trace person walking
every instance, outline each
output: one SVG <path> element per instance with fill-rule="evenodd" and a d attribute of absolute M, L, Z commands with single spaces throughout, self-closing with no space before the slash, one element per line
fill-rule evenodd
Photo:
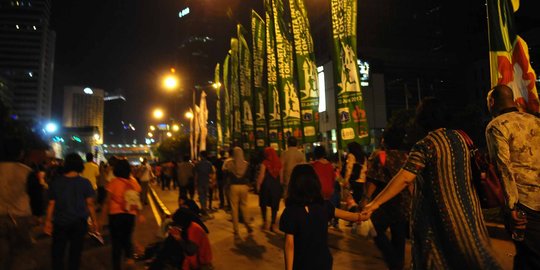
<path fill-rule="evenodd" d="M 100 209 L 106 196 L 106 192 L 105 187 L 108 182 L 107 177 L 108 166 L 105 161 L 101 161 L 99 165 L 99 176 L 97 182 L 97 202 Z"/>
<path fill-rule="evenodd" d="M 259 173 L 257 179 L 257 188 L 259 195 L 259 206 L 260 206 L 263 223 L 262 228 L 265 229 L 270 229 L 271 232 L 277 231 L 277 226 L 276 222 L 277 218 L 277 214 L 282 194 L 282 187 L 280 181 L 280 172 L 282 168 L 281 162 L 275 150 L 271 146 L 264 149 L 264 159 L 259 169 Z M 267 223 L 267 207 L 271 207 L 271 220 L 270 224 Z"/>
<path fill-rule="evenodd" d="M 82 173 L 81 172 L 81 177 L 85 178 L 89 180 L 95 192 L 97 189 L 97 181 L 99 177 L 100 173 L 100 170 L 98 166 L 94 161 L 94 155 L 91 153 L 86 153 L 86 161 L 84 164 L 84 169 Z"/>
<path fill-rule="evenodd" d="M 215 159 L 214 166 L 216 170 L 217 192 L 218 190 L 219 200 L 219 208 L 224 210 L 226 205 L 224 189 L 225 187 L 225 181 L 223 173 L 223 165 L 226 159 L 225 155 L 225 151 L 220 151 L 220 153 L 219 157 Z"/>
<path fill-rule="evenodd" d="M 513 237 L 516 248 L 516 255 L 514 259 L 514 269 L 540 269 L 540 139 L 540 118 L 524 112 L 519 112 L 514 102 L 513 90 L 506 86 L 500 84 L 488 93 L 488 109 L 494 118 L 488 125 L 485 133 L 491 161 L 495 163 L 499 176 L 504 188 L 506 202 L 503 207 L 507 228 L 511 232 L 521 232 L 524 236 L 514 235 Z"/>
<path fill-rule="evenodd" d="M 211 178 L 215 171 L 215 169 L 212 164 L 208 160 L 208 155 L 206 151 L 201 151 L 200 154 L 201 159 L 195 166 L 195 183 L 197 187 L 197 190 L 199 198 L 199 202 L 204 216 L 208 217 L 207 204 L 209 188 Z"/>
<path fill-rule="evenodd" d="M 306 161 L 305 155 L 297 147 L 297 139 L 293 136 L 289 136 L 287 139 L 287 148 L 281 155 L 282 172 L 281 173 L 281 181 L 283 188 L 283 190 L 287 190 L 287 186 L 289 182 L 290 176 L 295 166 L 301 163 L 305 163 Z"/>
<path fill-rule="evenodd" d="M 179 186 L 179 197 L 190 195 L 189 199 L 194 199 L 194 179 L 193 181 L 194 175 L 194 165 L 192 164 L 188 155 L 184 155 L 182 162 L 178 163 L 178 170 L 177 174 Z"/>
<path fill-rule="evenodd" d="M 316 172 L 320 182 L 321 186 L 322 195 L 324 200 L 330 200 L 334 194 L 335 180 L 334 166 L 326 159 L 326 151 L 324 146 L 315 146 L 313 155 L 316 160 L 311 163 Z M 334 204 L 334 207 L 339 207 L 339 205 Z"/>
<path fill-rule="evenodd" d="M 22 141 L 18 139 L 5 138 L 0 141 L 0 269 L 33 269 L 38 267 L 34 257 L 31 237 L 30 233 L 33 221 L 29 195 L 26 190 L 28 177 L 33 169 L 20 162 L 23 154 L 23 148 Z"/>
<path fill-rule="evenodd" d="M 150 186 L 150 182 L 154 177 L 151 166 L 148 163 L 147 159 L 145 158 L 144 158 L 139 172 L 141 189 L 141 202 L 145 205 L 149 204 L 148 203 L 148 193 Z"/>
<path fill-rule="evenodd" d="M 412 269 L 502 269 L 494 254 L 481 210 L 479 201 L 471 181 L 471 174 L 470 159 L 465 140 L 458 131 L 447 129 L 447 118 L 445 109 L 441 101 L 435 98 L 426 98 L 417 106 L 416 121 L 428 134 L 414 145 L 405 164 L 373 201 L 366 205 L 361 214 L 362 220 L 366 220 L 385 203 L 391 200 L 416 180 L 415 187 L 415 193 L 411 219 L 412 257 L 413 264 Z"/>
<path fill-rule="evenodd" d="M 68 269 L 79 269 L 83 246 L 84 238 L 88 231 L 88 217 L 90 217 L 93 223 L 92 229 L 95 233 L 99 233 L 99 227 L 96 216 L 94 205 L 95 192 L 89 180 L 80 176 L 80 174 L 84 169 L 83 159 L 77 153 L 71 153 L 66 156 L 63 171 L 63 175 L 53 180 L 50 187 L 49 196 L 49 200 L 44 228 L 44 233 L 48 235 L 52 235 L 52 269 L 65 269 L 64 261 L 66 248 L 69 244 Z"/>
<path fill-rule="evenodd" d="M 122 256 L 124 257 L 126 266 L 134 266 L 132 236 L 135 225 L 136 216 L 140 213 L 140 197 L 136 195 L 141 192 L 141 188 L 137 181 L 131 175 L 131 168 L 129 163 L 126 159 L 116 160 L 113 168 L 114 178 L 106 185 L 107 194 L 102 211 L 104 221 L 108 215 L 110 233 L 112 245 L 112 265 L 114 270 L 118 270 L 122 269 Z"/>
<path fill-rule="evenodd" d="M 356 142 L 352 142 L 347 145 L 348 152 L 345 165 L 342 169 L 342 177 L 343 177 L 345 186 L 352 191 L 352 196 L 355 204 L 361 203 L 360 202 L 364 193 L 364 187 L 366 179 L 367 165 L 367 159 L 366 155 L 359 144 Z"/>
<path fill-rule="evenodd" d="M 400 194 L 396 195 L 393 199 L 381 206 L 379 210 L 373 214 L 371 218 L 377 234 L 374 240 L 377 247 L 381 252 L 388 268 L 392 270 L 404 269 L 405 247 L 408 225 L 411 193 L 408 189 L 404 189 Z M 383 134 L 382 144 L 384 149 L 376 151 L 371 155 L 368 161 L 368 166 L 366 190 L 366 195 L 360 206 L 366 205 L 373 197 L 378 195 L 386 186 L 393 176 L 397 174 L 404 164 L 407 159 L 407 153 L 400 150 L 405 135 L 405 131 L 390 128 L 385 130 Z M 391 236 L 391 240 L 388 238 L 386 232 L 390 228 Z"/>
<path fill-rule="evenodd" d="M 249 164 L 245 161 L 243 150 L 239 147 L 234 147 L 233 150 L 232 161 L 225 164 L 224 171 L 229 179 L 230 187 L 230 197 L 232 212 L 233 229 L 236 240 L 239 236 L 238 222 L 239 224 L 239 211 L 241 212 L 244 224 L 246 227 L 249 234 L 253 231 L 250 224 L 250 218 L 247 211 L 247 202 L 249 189 L 248 169 Z"/>
<path fill-rule="evenodd" d="M 317 174 L 314 169 L 310 164 L 299 164 L 293 170 L 291 176 L 291 182 L 289 183 L 286 201 L 286 207 L 281 215 L 279 229 L 285 233 L 285 243 L 284 247 L 285 259 L 285 270 L 301 270 L 305 269 L 316 270 L 328 270 L 332 269 L 333 259 L 328 246 L 328 223 L 332 218 L 337 217 L 353 222 L 360 222 L 360 215 L 356 213 L 347 212 L 334 207 L 329 201 L 323 199 L 321 187 Z"/>

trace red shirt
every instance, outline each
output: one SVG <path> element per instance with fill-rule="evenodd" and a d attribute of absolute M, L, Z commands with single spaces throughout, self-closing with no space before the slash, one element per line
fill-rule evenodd
<path fill-rule="evenodd" d="M 330 162 L 324 163 L 318 160 L 313 162 L 312 163 L 312 167 L 313 166 L 319 178 L 321 185 L 322 194 L 324 199 L 327 200 L 333 195 L 334 191 L 335 177 L 333 165 Z"/>
<path fill-rule="evenodd" d="M 206 233 L 202 227 L 196 223 L 192 222 L 188 229 L 188 239 L 196 244 L 198 248 L 196 255 L 186 257 L 183 263 L 183 270 L 199 269 L 203 265 L 210 265 L 212 262 L 212 255 L 210 243 Z"/>

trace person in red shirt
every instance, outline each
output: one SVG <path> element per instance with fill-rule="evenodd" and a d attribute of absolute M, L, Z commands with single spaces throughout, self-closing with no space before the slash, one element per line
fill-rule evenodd
<path fill-rule="evenodd" d="M 182 267 L 183 270 L 201 269 L 212 269 L 212 253 L 210 243 L 207 235 L 208 233 L 208 229 L 200 219 L 188 209 L 180 208 L 173 215 L 173 224 L 181 228 L 181 231 L 179 235 L 171 234 L 177 241 L 184 240 L 194 244 L 197 248 L 195 254 L 189 256 L 188 252 L 184 252 L 185 256 Z"/>
<path fill-rule="evenodd" d="M 326 159 L 326 149 L 322 146 L 318 146 L 314 148 L 314 153 L 315 161 L 311 163 L 315 170 L 318 176 L 321 186 L 322 195 L 324 200 L 330 200 L 334 193 L 335 177 L 334 168 L 332 164 Z"/>

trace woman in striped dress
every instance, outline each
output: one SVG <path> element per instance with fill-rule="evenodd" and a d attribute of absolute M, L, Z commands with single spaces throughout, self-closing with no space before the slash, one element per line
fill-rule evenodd
<path fill-rule="evenodd" d="M 413 265 L 412 269 L 502 269 L 494 255 L 477 196 L 472 185 L 470 161 L 466 144 L 464 140 L 457 131 L 444 128 L 446 124 L 445 110 L 440 101 L 434 98 L 425 98 L 417 109 L 416 122 L 429 133 L 413 147 L 404 166 L 386 187 L 362 212 L 363 220 L 367 220 L 378 207 L 392 198 L 411 183 L 415 182 L 415 191 L 411 221 L 412 253 Z"/>

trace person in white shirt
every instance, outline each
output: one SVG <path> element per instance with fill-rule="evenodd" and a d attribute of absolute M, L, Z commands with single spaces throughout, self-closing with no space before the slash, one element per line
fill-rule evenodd
<path fill-rule="evenodd" d="M 97 189 L 97 182 L 100 172 L 99 167 L 94 161 L 94 155 L 91 153 L 86 153 L 86 161 L 87 161 L 84 165 L 84 169 L 82 173 L 81 172 L 81 177 L 85 178 L 89 180 L 95 192 Z"/>
<path fill-rule="evenodd" d="M 140 180 L 140 184 L 142 189 L 141 194 L 141 200 L 146 206 L 148 203 L 148 196 L 147 196 L 149 188 L 149 184 L 153 177 L 152 169 L 148 162 L 146 158 L 144 158 L 139 172 Z"/>

